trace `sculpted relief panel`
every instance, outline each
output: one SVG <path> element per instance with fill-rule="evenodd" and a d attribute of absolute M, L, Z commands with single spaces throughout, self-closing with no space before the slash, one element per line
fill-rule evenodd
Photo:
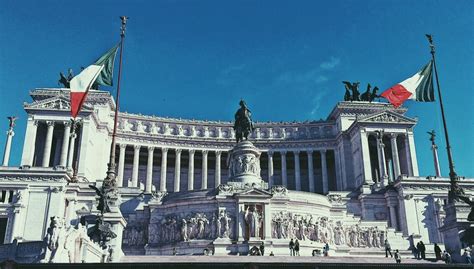
<path fill-rule="evenodd" d="M 296 238 L 303 241 L 308 240 L 323 243 L 328 243 L 331 245 L 346 245 L 350 247 L 369 247 L 380 248 L 384 245 L 385 235 L 385 231 L 380 230 L 376 227 L 363 227 L 359 224 L 351 225 L 346 225 L 341 221 L 334 222 L 326 217 L 315 217 L 311 215 L 302 215 L 281 212 L 272 214 L 272 238 L 287 239 Z"/>
<path fill-rule="evenodd" d="M 151 223 L 149 225 L 149 243 L 156 244 L 164 244 L 176 242 L 184 242 L 203 239 L 208 240 L 213 240 L 217 238 L 234 238 L 234 218 L 224 210 L 222 210 L 217 213 L 192 213 L 187 215 L 171 214 L 165 216 L 157 219 L 157 222 Z"/>

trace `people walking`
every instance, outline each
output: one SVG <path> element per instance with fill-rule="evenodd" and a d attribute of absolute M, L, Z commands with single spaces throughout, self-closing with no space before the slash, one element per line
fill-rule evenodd
<path fill-rule="evenodd" d="M 298 239 L 296 239 L 294 247 L 294 256 L 300 256 L 299 252 L 300 248 L 300 245 Z"/>
<path fill-rule="evenodd" d="M 294 256 L 294 248 L 295 244 L 293 240 L 294 239 L 291 239 L 289 244 L 290 256 Z"/>
<path fill-rule="evenodd" d="M 423 242 L 421 240 L 419 243 L 418 251 L 419 250 L 421 257 L 421 259 L 425 260 L 426 258 L 425 254 L 426 252 L 426 248 Z"/>
<path fill-rule="evenodd" d="M 387 259 L 388 255 L 389 253 L 391 258 L 393 257 L 393 256 L 391 252 L 391 246 L 387 239 L 386 239 L 384 244 L 385 248 L 385 254 Z"/>
<path fill-rule="evenodd" d="M 435 243 L 434 246 L 434 250 L 436 258 L 436 260 L 441 260 L 441 250 L 439 246 Z"/>
<path fill-rule="evenodd" d="M 264 242 L 261 242 L 261 244 L 259 248 L 262 256 L 264 256 L 264 251 L 265 249 Z"/>
<path fill-rule="evenodd" d="M 397 248 L 394 254 L 395 260 L 397 264 L 400 264 L 401 262 L 401 256 L 398 249 Z"/>

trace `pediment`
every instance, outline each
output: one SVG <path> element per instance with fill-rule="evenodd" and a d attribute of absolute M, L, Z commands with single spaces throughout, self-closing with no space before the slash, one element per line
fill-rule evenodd
<path fill-rule="evenodd" d="M 236 195 L 241 196 L 250 196 L 254 197 L 258 196 L 264 198 L 270 198 L 272 197 L 272 193 L 262 189 L 253 188 L 239 193 Z"/>
<path fill-rule="evenodd" d="M 61 96 L 56 96 L 39 101 L 34 102 L 29 104 L 25 104 L 25 108 L 28 109 L 48 110 L 69 111 L 71 110 L 70 98 L 63 95 L 59 95 Z M 92 110 L 92 109 L 89 105 L 85 104 L 84 103 L 82 110 Z"/>
<path fill-rule="evenodd" d="M 392 111 L 385 111 L 381 112 L 362 117 L 357 119 L 357 122 L 364 123 L 384 123 L 405 124 L 416 124 L 417 120 L 405 116 Z"/>

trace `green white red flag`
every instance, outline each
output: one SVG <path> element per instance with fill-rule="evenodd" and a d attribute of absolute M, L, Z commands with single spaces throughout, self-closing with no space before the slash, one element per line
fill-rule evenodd
<path fill-rule="evenodd" d="M 112 79 L 114 63 L 118 45 L 116 45 L 105 54 L 98 59 L 95 63 L 89 66 L 83 70 L 78 75 L 71 79 L 70 86 L 71 114 L 73 118 L 76 118 L 81 109 L 84 102 L 87 96 L 88 91 L 91 89 L 92 85 L 96 82 L 101 85 L 105 85 L 112 86 Z"/>
<path fill-rule="evenodd" d="M 405 101 L 409 99 L 421 102 L 431 102 L 435 101 L 434 89 L 433 84 L 433 76 L 432 74 L 433 64 L 431 60 L 429 63 L 424 66 L 421 70 L 411 77 L 393 86 L 382 93 L 381 96 L 387 99 L 394 107 L 398 107 L 402 105 Z"/>

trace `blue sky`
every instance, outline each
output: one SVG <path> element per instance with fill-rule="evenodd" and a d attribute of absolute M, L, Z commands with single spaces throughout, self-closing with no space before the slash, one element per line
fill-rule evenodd
<path fill-rule="evenodd" d="M 64 72 L 70 67 L 78 72 L 80 67 L 89 64 L 119 40 L 120 14 L 130 16 L 124 50 L 121 110 L 174 117 L 223 120 L 231 120 L 240 98 L 244 98 L 252 110 L 256 121 L 276 121 L 309 120 L 325 118 L 345 92 L 341 80 L 360 81 L 364 89 L 367 82 L 384 89 L 413 75 L 430 59 L 429 48 L 424 33 L 433 33 L 437 48 L 438 69 L 445 102 L 453 154 L 457 171 L 461 175 L 474 177 L 473 154 L 474 110 L 472 105 L 474 100 L 471 87 L 474 83 L 474 1 L 467 0 L 447 1 L 354 1 L 199 1 L 195 0 L 131 1 L 22 1 L 2 0 L 0 4 L 0 108 L 1 155 L 8 123 L 5 116 L 16 114 L 19 118 L 10 165 L 19 165 L 25 129 L 26 116 L 21 103 L 30 100 L 28 91 L 37 87 L 56 87 L 59 70 Z M 442 173 L 447 176 L 448 171 L 441 118 L 438 103 L 415 103 L 410 101 L 404 104 L 409 108 L 408 116 L 420 118 L 415 133 L 420 175 L 434 175 L 427 130 L 435 129 L 438 133 Z"/>

